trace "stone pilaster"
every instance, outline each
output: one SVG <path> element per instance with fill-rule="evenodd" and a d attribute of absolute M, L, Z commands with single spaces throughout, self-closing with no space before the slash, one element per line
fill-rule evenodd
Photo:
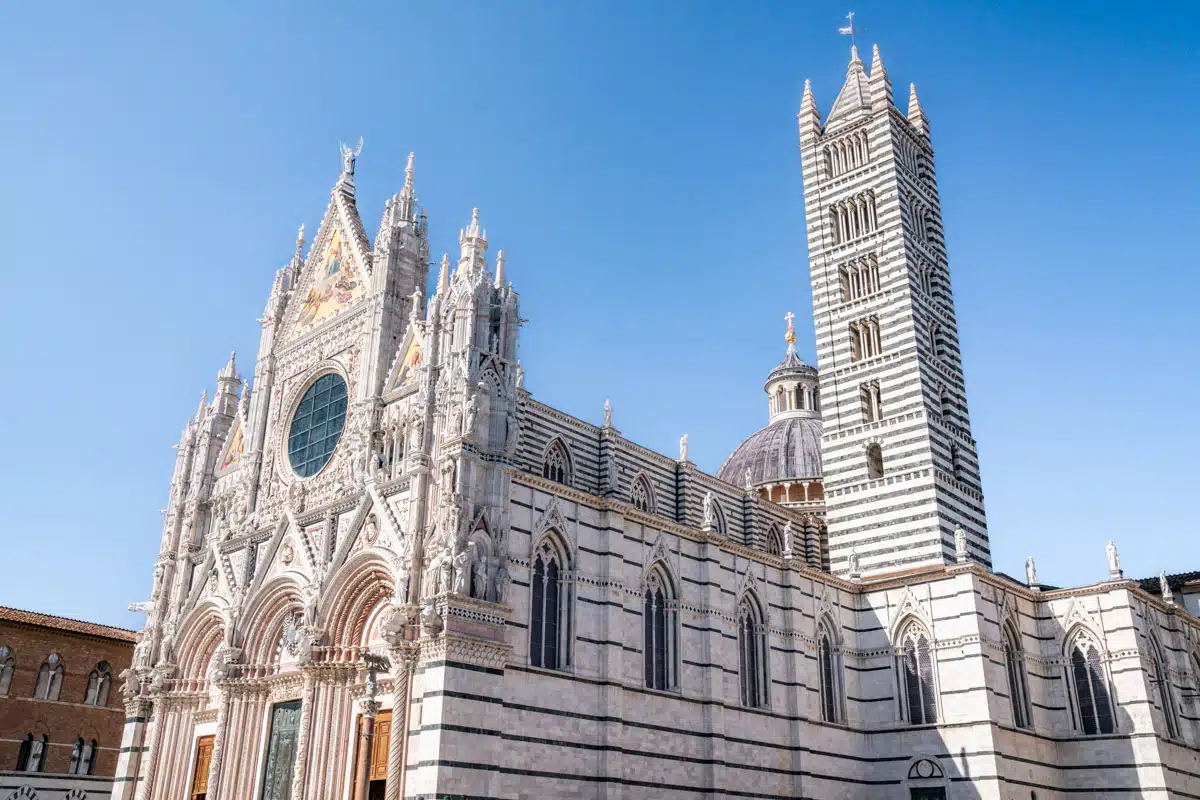
<path fill-rule="evenodd" d="M 393 668 L 393 705 L 388 757 L 388 766 L 385 793 L 385 800 L 399 800 L 403 797 L 405 765 L 404 761 L 409 723 L 407 716 L 411 702 L 410 693 L 410 684 L 418 653 L 417 646 L 411 643 L 405 643 L 391 649 L 389 654 Z"/>
<path fill-rule="evenodd" d="M 312 725 L 312 708 L 314 692 L 315 675 L 310 665 L 304 668 L 300 725 L 297 737 L 297 751 L 293 774 L 293 779 L 291 797 L 300 800 L 304 797 L 305 782 L 307 767 L 310 733 Z"/>
<path fill-rule="evenodd" d="M 113 800 L 133 800 L 138 785 L 140 772 L 146 750 L 147 736 L 152 709 L 150 699 L 139 696 L 135 696 L 125 701 L 126 720 L 122 735 L 121 750 L 118 761 L 112 794 Z"/>

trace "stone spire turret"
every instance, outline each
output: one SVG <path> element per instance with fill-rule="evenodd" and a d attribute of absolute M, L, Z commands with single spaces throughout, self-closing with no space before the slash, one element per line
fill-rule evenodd
<path fill-rule="evenodd" d="M 893 94 L 891 81 L 883 64 L 878 45 L 873 46 L 873 55 L 869 78 L 872 109 L 881 110 L 893 104 Z"/>
<path fill-rule="evenodd" d="M 929 122 L 922 109 L 920 103 L 914 83 L 910 83 L 910 91 L 907 115 L 909 121 L 916 130 L 927 137 L 929 136 Z"/>
<path fill-rule="evenodd" d="M 800 110 L 798 114 L 800 137 L 803 142 L 819 135 L 821 128 L 821 121 L 820 116 L 811 87 L 811 81 L 806 78 Z"/>
<path fill-rule="evenodd" d="M 506 281 L 506 270 L 503 249 L 499 249 L 497 253 L 495 276 L 495 288 L 500 289 L 504 288 Z"/>
<path fill-rule="evenodd" d="M 486 231 L 481 229 L 479 222 L 479 209 L 475 207 L 472 211 L 472 218 L 466 230 L 460 230 L 460 243 L 461 253 L 456 274 L 466 268 L 483 270 L 485 266 L 484 257 L 487 247 L 487 240 Z"/>

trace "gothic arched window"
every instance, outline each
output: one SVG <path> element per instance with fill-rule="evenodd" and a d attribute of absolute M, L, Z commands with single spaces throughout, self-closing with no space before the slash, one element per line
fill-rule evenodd
<path fill-rule="evenodd" d="M 1013 624 L 1005 624 L 1003 629 L 1004 651 L 1013 721 L 1016 727 L 1027 728 L 1032 726 L 1031 711 L 1023 653 L 1020 637 Z"/>
<path fill-rule="evenodd" d="M 0 647 L 0 696 L 7 695 L 9 691 L 13 674 L 15 669 L 15 660 L 9 647 Z"/>
<path fill-rule="evenodd" d="M 936 723 L 937 713 L 931 646 L 929 636 L 922 627 L 913 623 L 901 637 L 899 664 L 901 675 L 902 705 L 907 721 L 915 725 Z"/>
<path fill-rule="evenodd" d="M 79 775 L 89 775 L 93 774 L 97 745 L 95 738 L 87 742 L 81 737 L 76 740 L 73 750 L 68 774 Z"/>
<path fill-rule="evenodd" d="M 569 486 L 571 482 L 570 459 L 566 447 L 560 438 L 555 438 L 546 449 L 543 462 L 543 477 L 549 480 Z"/>
<path fill-rule="evenodd" d="M 1179 728 L 1172 697 L 1169 673 L 1161 644 L 1155 636 L 1151 635 L 1150 646 L 1153 664 L 1154 674 L 1151 680 L 1156 684 L 1166 726 L 1168 738 L 1179 738 Z"/>
<path fill-rule="evenodd" d="M 1079 730 L 1088 735 L 1114 733 L 1115 723 L 1108 685 L 1098 647 L 1086 636 L 1080 636 L 1071 644 L 1069 676 L 1073 689 L 1074 704 Z"/>
<path fill-rule="evenodd" d="M 739 603 L 737 616 L 739 657 L 739 672 L 741 688 L 741 701 L 743 705 L 751 707 L 763 707 L 767 705 L 767 694 L 768 674 L 766 660 L 766 635 L 764 619 L 759 605 L 752 596 L 747 596 Z"/>
<path fill-rule="evenodd" d="M 878 479 L 883 477 L 884 473 L 884 465 L 881 445 L 877 443 L 870 443 L 866 449 L 866 457 L 867 473 L 868 479 Z"/>
<path fill-rule="evenodd" d="M 671 585 L 662 568 L 651 570 L 646 582 L 643 612 L 644 636 L 644 663 L 645 681 L 648 688 L 666 691 L 674 690 L 677 685 L 677 672 L 675 664 L 677 649 L 677 636 L 676 632 L 677 614 Z"/>
<path fill-rule="evenodd" d="M 630 503 L 637 509 L 645 513 L 654 513 L 653 491 L 648 481 L 644 475 L 640 475 L 634 480 L 630 490 Z"/>
<path fill-rule="evenodd" d="M 64 673 L 64 666 L 60 656 L 53 652 L 40 668 L 34 692 L 34 699 L 57 701 L 59 694 Z"/>
<path fill-rule="evenodd" d="M 564 551 L 552 537 L 546 536 L 535 550 L 531 591 L 530 640 L 530 662 L 532 666 L 550 669 L 561 669 L 569 665 L 570 631 L 569 585 L 563 581 L 563 573 L 567 570 Z"/>
<path fill-rule="evenodd" d="M 20 745 L 16 767 L 17 772 L 39 772 L 43 769 L 45 754 L 48 744 L 48 735 L 43 735 L 39 738 L 35 738 L 33 734 L 27 734 L 25 738 Z"/>
<path fill-rule="evenodd" d="M 84 701 L 85 705 L 102 706 L 106 705 L 111 684 L 111 669 L 107 661 L 101 661 L 90 674 Z"/>
<path fill-rule="evenodd" d="M 841 710 L 842 702 L 840 653 L 836 651 L 836 640 L 828 625 L 823 619 L 817 629 L 818 650 L 820 677 L 820 695 L 822 715 L 823 720 L 830 722 L 840 722 L 842 717 Z"/>
<path fill-rule="evenodd" d="M 783 546 L 782 537 L 777 526 L 772 524 L 767 532 L 766 539 L 766 550 L 769 555 L 782 556 L 783 550 Z"/>

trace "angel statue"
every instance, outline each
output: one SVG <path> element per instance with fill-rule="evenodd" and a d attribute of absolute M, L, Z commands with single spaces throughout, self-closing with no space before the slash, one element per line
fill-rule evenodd
<path fill-rule="evenodd" d="M 343 162 L 343 170 L 346 175 L 354 175 L 355 163 L 357 156 L 361 154 L 363 147 L 363 139 L 360 135 L 357 145 L 357 148 L 353 150 L 343 142 L 339 144 Z"/>

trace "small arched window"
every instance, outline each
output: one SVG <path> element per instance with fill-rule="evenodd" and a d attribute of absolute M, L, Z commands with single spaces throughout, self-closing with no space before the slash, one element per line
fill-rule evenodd
<path fill-rule="evenodd" d="M 634 480 L 630 490 L 630 502 L 636 509 L 645 513 L 654 513 L 653 493 L 649 483 L 644 475 L 640 475 Z"/>
<path fill-rule="evenodd" d="M 548 536 L 535 549 L 531 591 L 530 644 L 530 665 L 550 669 L 560 669 L 569 664 L 570 616 L 568 584 L 563 581 L 566 561 L 559 543 Z"/>
<path fill-rule="evenodd" d="M 77 775 L 92 775 L 97 752 L 97 740 L 86 741 L 81 737 L 76 740 L 73 750 L 68 774 Z"/>
<path fill-rule="evenodd" d="M 1074 703 L 1079 730 L 1088 735 L 1107 734 L 1115 732 L 1115 724 L 1110 695 L 1098 647 L 1089 638 L 1081 636 L 1071 645 L 1069 676 L 1073 687 Z"/>
<path fill-rule="evenodd" d="M 929 636 L 922 627 L 913 623 L 901 638 L 899 664 L 901 676 L 902 706 L 908 722 L 915 725 L 936 723 L 937 713 L 931 646 Z"/>
<path fill-rule="evenodd" d="M 883 477 L 884 473 L 884 465 L 881 445 L 878 443 L 870 443 L 866 449 L 866 462 L 868 479 L 879 479 Z"/>
<path fill-rule="evenodd" d="M 34 692 L 34 699 L 57 701 L 65 669 L 60 656 L 53 652 L 40 668 Z"/>
<path fill-rule="evenodd" d="M 777 526 L 772 524 L 767 532 L 766 539 L 766 550 L 768 554 L 776 556 L 782 556 L 783 550 L 783 546 L 782 537 Z"/>
<path fill-rule="evenodd" d="M 654 569 L 647 577 L 644 595 L 643 620 L 644 628 L 644 661 L 645 683 L 648 688 L 666 691 L 674 690 L 677 685 L 677 673 L 675 664 L 677 649 L 677 636 L 676 632 L 677 614 L 670 582 L 661 569 Z"/>
<path fill-rule="evenodd" d="M 84 701 L 85 705 L 102 706 L 107 705 L 108 696 L 111 683 L 111 669 L 107 661 L 100 661 L 90 675 Z"/>
<path fill-rule="evenodd" d="M 835 644 L 836 640 L 826 622 L 822 620 L 817 629 L 818 649 L 820 677 L 820 694 L 822 717 L 827 722 L 842 722 L 841 660 Z"/>
<path fill-rule="evenodd" d="M 767 694 L 768 674 L 766 662 L 766 634 L 764 620 L 759 605 L 753 597 L 747 596 L 738 605 L 738 616 L 739 673 L 741 686 L 741 703 L 746 706 L 758 708 L 767 706 Z"/>
<path fill-rule="evenodd" d="M 571 482 L 570 461 L 566 448 L 561 439 L 555 438 L 546 449 L 543 464 L 543 477 L 549 480 L 569 486 Z"/>
<path fill-rule="evenodd" d="M 9 691 L 13 674 L 15 669 L 15 660 L 9 647 L 0 647 L 0 696 L 7 695 Z"/>
<path fill-rule="evenodd" d="M 31 772 L 39 772 L 43 769 L 45 754 L 48 744 L 48 735 L 35 738 L 33 734 L 27 734 L 20 746 L 16 767 L 16 771 Z"/>
<path fill-rule="evenodd" d="M 1032 727 L 1031 710 L 1023 652 L 1019 635 L 1012 624 L 1004 624 L 1004 649 L 1005 663 L 1008 681 L 1011 707 L 1014 725 L 1019 728 Z"/>
<path fill-rule="evenodd" d="M 1169 672 L 1163 649 L 1157 637 L 1151 635 L 1150 647 L 1153 661 L 1154 674 L 1151 680 L 1157 687 L 1167 731 L 1168 738 L 1178 738 L 1180 734 L 1178 722 L 1173 703 Z"/>

